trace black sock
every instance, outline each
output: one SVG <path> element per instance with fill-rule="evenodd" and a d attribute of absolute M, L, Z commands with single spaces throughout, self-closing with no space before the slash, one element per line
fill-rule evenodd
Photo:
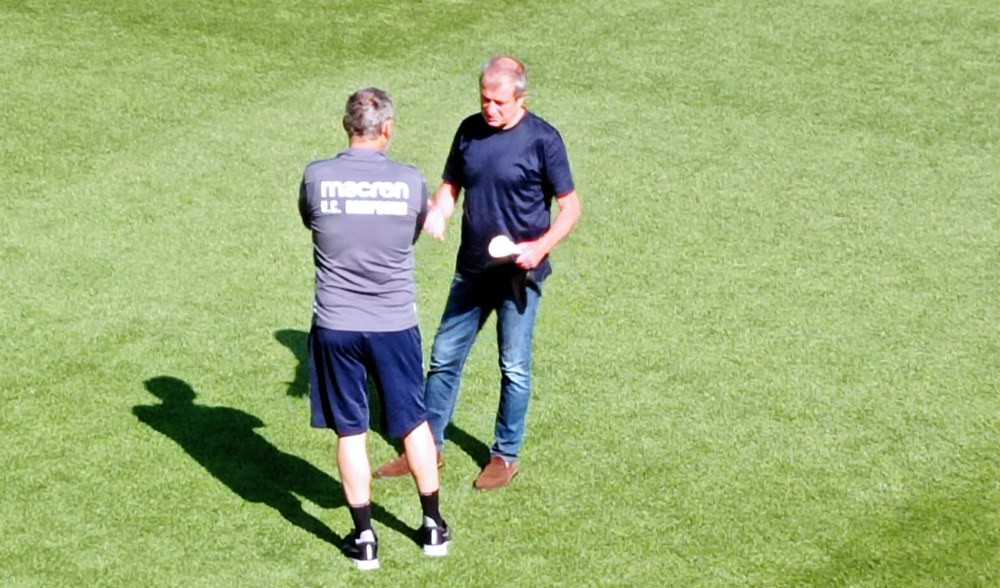
<path fill-rule="evenodd" d="M 423 515 L 432 519 L 440 527 L 444 527 L 444 522 L 439 511 L 439 491 L 435 491 L 428 494 L 419 494 Z"/>
<path fill-rule="evenodd" d="M 372 529 L 371 520 L 371 503 L 367 503 L 359 506 L 353 506 L 349 505 L 349 510 L 354 524 L 355 530 L 359 532 Z"/>

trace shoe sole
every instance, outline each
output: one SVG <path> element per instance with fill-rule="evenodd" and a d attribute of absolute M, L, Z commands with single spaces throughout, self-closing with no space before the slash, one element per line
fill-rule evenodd
<path fill-rule="evenodd" d="M 364 561 L 358 560 L 352 560 L 356 568 L 361 571 L 371 571 L 379 569 L 380 565 L 379 561 L 377 560 L 368 560 Z"/>
<path fill-rule="evenodd" d="M 439 545 L 424 545 L 422 548 L 423 554 L 429 557 L 443 557 L 448 555 L 450 541 Z"/>

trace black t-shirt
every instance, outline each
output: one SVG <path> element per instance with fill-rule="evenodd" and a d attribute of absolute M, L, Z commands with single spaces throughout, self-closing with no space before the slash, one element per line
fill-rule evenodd
<path fill-rule="evenodd" d="M 466 273 L 480 273 L 489 267 L 492 261 L 487 250 L 489 240 L 498 235 L 506 235 L 516 242 L 538 239 L 550 227 L 552 198 L 572 192 L 574 185 L 565 146 L 559 133 L 552 125 L 528 111 L 512 129 L 500 130 L 488 126 L 480 113 L 465 119 L 458 128 L 443 173 L 444 180 L 462 188 L 465 194 L 462 221 L 462 237 L 457 260 L 457 270 Z M 552 271 L 547 257 L 532 273 L 540 281 Z"/>

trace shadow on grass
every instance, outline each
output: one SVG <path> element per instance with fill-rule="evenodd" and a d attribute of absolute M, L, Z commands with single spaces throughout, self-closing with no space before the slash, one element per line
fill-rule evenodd
<path fill-rule="evenodd" d="M 287 383 L 286 395 L 298 398 L 308 397 L 310 380 L 308 350 L 308 332 L 290 329 L 284 329 L 274 332 L 275 339 L 291 351 L 297 361 L 293 380 Z"/>
<path fill-rule="evenodd" d="M 275 339 L 291 351 L 297 361 L 293 380 L 288 382 L 287 395 L 295 397 L 308 397 L 310 382 L 308 348 L 308 332 L 292 329 L 282 329 L 274 333 Z M 451 422 L 446 429 L 446 439 L 452 442 L 470 456 L 479 467 L 485 467 L 489 462 L 490 457 L 489 446 Z M 381 406 L 375 386 L 369 385 L 370 426 L 371 430 L 377 432 L 385 442 L 394 447 L 398 453 L 402 453 L 402 444 L 400 440 L 390 438 L 384 434 L 385 424 L 382 420 Z"/>
<path fill-rule="evenodd" d="M 257 417 L 234 408 L 197 405 L 194 401 L 196 394 L 190 385 L 179 379 L 167 376 L 159 376 L 145 381 L 145 389 L 161 400 L 162 404 L 134 406 L 132 412 L 142 422 L 173 440 L 213 476 L 246 501 L 265 504 L 279 512 L 288 522 L 339 548 L 343 539 L 314 516 L 303 510 L 299 496 L 326 510 L 345 506 L 340 483 L 306 460 L 282 451 L 253 430 L 265 426 Z M 372 515 L 375 520 L 417 542 L 417 530 L 409 527 L 393 515 L 373 502 Z"/>
<path fill-rule="evenodd" d="M 463 451 L 472 458 L 475 463 L 481 468 L 485 467 L 489 463 L 490 457 L 490 450 L 489 446 L 451 422 L 446 429 L 445 439 L 457 445 Z"/>

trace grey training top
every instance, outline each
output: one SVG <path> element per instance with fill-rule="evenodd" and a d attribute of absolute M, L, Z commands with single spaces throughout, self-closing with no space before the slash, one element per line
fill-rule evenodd
<path fill-rule="evenodd" d="M 314 302 L 314 324 L 327 329 L 368 332 L 391 332 L 404 330 L 417 325 L 413 246 L 419 234 L 427 208 L 427 190 L 424 176 L 416 168 L 395 162 L 378 150 L 349 148 L 330 159 L 313 162 L 306 166 L 300 188 L 299 207 L 303 222 L 313 235 L 316 291 Z"/>

